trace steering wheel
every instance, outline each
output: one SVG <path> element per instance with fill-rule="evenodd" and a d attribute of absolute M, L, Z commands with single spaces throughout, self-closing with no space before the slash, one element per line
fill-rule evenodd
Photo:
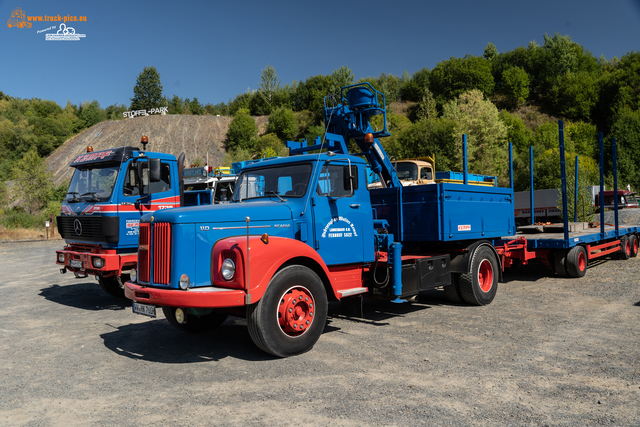
<path fill-rule="evenodd" d="M 304 195 L 306 189 L 306 185 L 302 183 L 298 183 L 293 186 L 292 190 L 295 194 L 296 195 Z"/>

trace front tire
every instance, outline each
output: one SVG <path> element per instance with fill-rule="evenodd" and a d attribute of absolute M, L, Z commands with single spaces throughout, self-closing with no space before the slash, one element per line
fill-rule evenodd
<path fill-rule="evenodd" d="M 473 305 L 486 305 L 491 303 L 495 297 L 497 291 L 498 283 L 499 266 L 492 250 L 485 246 L 480 246 L 474 253 L 471 262 L 471 266 L 470 273 L 460 275 L 460 292 L 466 303 Z"/>
<path fill-rule="evenodd" d="M 165 317 L 171 325 L 180 330 L 192 333 L 199 333 L 209 331 L 218 328 L 227 319 L 228 315 L 223 313 L 213 312 L 206 315 L 197 316 L 188 314 L 185 308 L 185 323 L 179 323 L 176 319 L 175 311 L 178 308 L 174 307 L 167 307 L 162 307 Z"/>
<path fill-rule="evenodd" d="M 118 276 L 114 275 L 115 276 L 106 277 L 98 276 L 98 280 L 101 288 L 107 293 L 112 296 L 119 298 L 124 298 L 124 290 L 123 283 L 122 279 Z"/>
<path fill-rule="evenodd" d="M 271 280 L 264 295 L 258 303 L 248 306 L 247 311 L 247 324 L 250 335 L 253 341 L 259 348 L 268 353 L 280 357 L 287 357 L 303 353 L 310 350 L 318 340 L 324 329 L 326 323 L 328 306 L 327 296 L 323 283 L 316 273 L 306 267 L 294 265 L 286 267 L 277 273 Z"/>

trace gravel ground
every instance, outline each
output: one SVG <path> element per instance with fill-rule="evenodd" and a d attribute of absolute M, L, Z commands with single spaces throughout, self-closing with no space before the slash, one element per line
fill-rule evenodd
<path fill-rule="evenodd" d="M 399 305 L 366 300 L 364 320 L 342 316 L 339 304 L 332 304 L 325 332 L 311 352 L 287 359 L 276 359 L 261 352 L 252 344 L 243 319 L 230 318 L 218 331 L 194 336 L 173 329 L 160 313 L 156 320 L 132 314 L 129 301 L 115 299 L 102 292 L 95 280 L 60 275 L 53 259 L 60 242 L 0 244 L 0 358 L 0 425 L 25 426 L 201 425 L 234 426 L 282 425 L 399 426 L 414 425 L 531 426 L 640 425 L 640 317 L 639 258 L 593 263 L 583 279 L 559 279 L 537 264 L 508 271 L 493 303 L 483 308 L 448 304 L 439 289 L 420 297 L 418 303 Z"/>

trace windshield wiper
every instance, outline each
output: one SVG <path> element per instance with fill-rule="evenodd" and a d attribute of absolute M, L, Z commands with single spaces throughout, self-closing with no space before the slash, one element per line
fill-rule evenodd
<path fill-rule="evenodd" d="M 80 197 L 81 198 L 85 196 L 90 195 L 92 196 L 92 201 L 101 201 L 101 198 L 99 197 L 97 192 L 86 192 L 88 193 L 81 194 Z"/>
<path fill-rule="evenodd" d="M 68 202 L 79 202 L 80 200 L 79 196 L 78 198 L 79 193 L 77 192 L 67 192 L 66 195 L 70 195 L 69 194 L 73 195 L 73 196 L 71 200 L 68 200 Z"/>
<path fill-rule="evenodd" d="M 282 198 L 277 192 L 273 191 L 268 191 L 267 194 L 272 194 L 278 197 L 282 202 L 286 202 L 286 199 Z"/>

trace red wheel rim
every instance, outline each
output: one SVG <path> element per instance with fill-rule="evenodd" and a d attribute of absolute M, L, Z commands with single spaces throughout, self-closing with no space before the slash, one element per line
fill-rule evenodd
<path fill-rule="evenodd" d="M 626 254 L 629 256 L 631 253 L 631 247 L 628 240 L 625 241 L 625 246 Z"/>
<path fill-rule="evenodd" d="M 586 268 L 586 258 L 584 253 L 582 252 L 581 251 L 578 255 L 578 265 L 579 271 L 584 271 Z"/>
<path fill-rule="evenodd" d="M 480 287 L 483 292 L 489 292 L 492 287 L 494 277 L 493 274 L 493 270 L 490 260 L 484 259 L 481 263 L 478 270 L 478 282 Z"/>
<path fill-rule="evenodd" d="M 278 309 L 277 315 L 279 324 L 284 334 L 291 337 L 297 337 L 303 335 L 311 326 L 313 322 L 315 306 L 315 302 L 310 292 L 305 288 L 301 286 L 297 286 L 288 290 L 282 295 Z"/>
<path fill-rule="evenodd" d="M 636 254 L 637 254 L 638 250 L 638 241 L 639 240 L 635 239 L 633 241 L 633 253 Z"/>

